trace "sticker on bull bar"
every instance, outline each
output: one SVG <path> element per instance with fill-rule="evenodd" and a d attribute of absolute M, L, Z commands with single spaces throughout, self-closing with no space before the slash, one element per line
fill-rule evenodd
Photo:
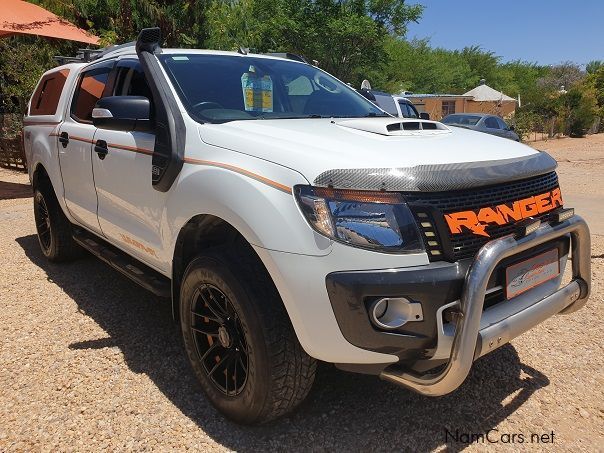
<path fill-rule="evenodd" d="M 559 274 L 558 249 L 553 249 L 506 268 L 506 298 L 510 299 L 552 279 L 556 278 Z"/>

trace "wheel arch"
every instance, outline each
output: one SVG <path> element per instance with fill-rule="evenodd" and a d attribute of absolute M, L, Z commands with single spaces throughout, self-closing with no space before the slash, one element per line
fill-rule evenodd
<path fill-rule="evenodd" d="M 260 257 L 255 252 L 250 241 L 232 224 L 218 216 L 210 214 L 197 214 L 188 220 L 179 231 L 174 248 L 172 266 L 172 314 L 175 321 L 180 322 L 179 310 L 180 288 L 185 271 L 189 263 L 202 252 L 221 247 L 243 247 L 257 259 L 258 264 L 262 266 L 270 278 L 270 274 Z"/>
<path fill-rule="evenodd" d="M 45 167 L 41 162 L 37 162 L 33 167 L 32 176 L 31 180 L 32 188 L 35 191 L 38 186 L 44 181 L 48 181 L 52 187 L 52 182 L 48 173 Z"/>

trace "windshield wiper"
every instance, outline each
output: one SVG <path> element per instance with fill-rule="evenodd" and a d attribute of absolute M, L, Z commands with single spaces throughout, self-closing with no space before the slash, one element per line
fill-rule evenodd
<path fill-rule="evenodd" d="M 366 118 L 371 117 L 386 117 L 391 116 L 391 115 L 384 113 L 382 113 L 378 114 L 374 112 L 371 112 L 363 116 Z"/>

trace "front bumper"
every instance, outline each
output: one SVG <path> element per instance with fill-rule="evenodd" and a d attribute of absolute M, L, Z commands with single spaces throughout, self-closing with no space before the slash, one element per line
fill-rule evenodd
<path fill-rule="evenodd" d="M 544 224 L 536 231 L 527 236 L 517 239 L 513 236 L 508 236 L 489 242 L 480 249 L 466 275 L 460 300 L 453 305 L 458 307 L 454 324 L 454 332 L 446 365 L 441 371 L 424 373 L 402 368 L 399 364 L 389 366 L 381 372 L 380 377 L 423 394 L 433 396 L 440 396 L 451 392 L 460 386 L 466 378 L 475 359 L 503 345 L 556 313 L 571 313 L 582 307 L 589 296 L 591 284 L 590 255 L 590 238 L 588 226 L 580 217 L 576 216 L 555 225 Z M 572 255 L 572 280 L 564 287 L 518 312 L 492 320 L 486 326 L 483 320 L 483 307 L 488 283 L 498 264 L 510 256 L 515 255 L 566 235 L 570 235 Z"/>

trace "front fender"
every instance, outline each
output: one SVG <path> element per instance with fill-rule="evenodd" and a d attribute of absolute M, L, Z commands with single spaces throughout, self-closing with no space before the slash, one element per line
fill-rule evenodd
<path fill-rule="evenodd" d="M 165 245 L 168 250 L 174 250 L 179 230 L 192 218 L 200 214 L 208 214 L 221 218 L 239 231 L 250 244 L 263 248 L 285 252 L 319 256 L 329 254 L 332 241 L 314 232 L 303 217 L 293 196 L 293 186 L 297 184 L 308 184 L 307 180 L 296 171 L 255 157 L 215 147 L 207 147 L 202 157 L 193 155 L 185 157 L 185 163 L 178 181 L 169 197 L 165 218 L 172 220 L 170 243 Z"/>

